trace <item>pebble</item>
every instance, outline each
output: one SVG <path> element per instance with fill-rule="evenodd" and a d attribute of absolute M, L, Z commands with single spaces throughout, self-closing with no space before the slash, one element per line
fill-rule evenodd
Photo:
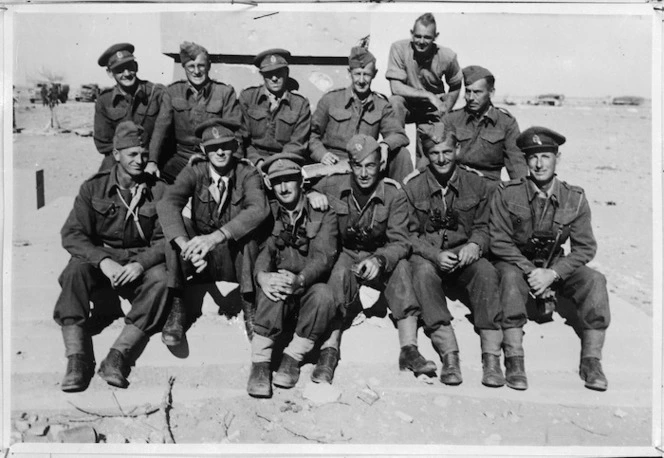
<path fill-rule="evenodd" d="M 380 399 L 380 396 L 374 391 L 368 388 L 364 388 L 366 389 L 361 390 L 357 395 L 358 398 L 364 402 L 369 405 L 373 405 L 376 401 Z"/>
<path fill-rule="evenodd" d="M 394 412 L 396 416 L 402 420 L 403 421 L 409 423 L 413 423 L 414 419 L 413 417 L 401 411 L 398 410 Z"/>
<path fill-rule="evenodd" d="M 434 384 L 434 378 L 430 377 L 429 376 L 425 374 L 421 374 L 421 375 L 417 377 L 418 382 L 419 381 L 430 385 Z"/>
<path fill-rule="evenodd" d="M 446 407 L 449 405 L 450 399 L 446 396 L 444 396 L 440 395 L 442 396 L 437 396 L 434 400 L 434 404 L 439 407 Z"/>
<path fill-rule="evenodd" d="M 304 399 L 307 399 L 317 405 L 335 402 L 341 397 L 341 391 L 335 386 L 325 383 L 317 383 L 309 382 L 305 387 L 302 395 Z"/>
<path fill-rule="evenodd" d="M 627 415 L 627 413 L 620 409 L 618 409 L 614 412 L 614 416 L 615 416 L 622 419 L 623 417 L 624 419 Z"/>
<path fill-rule="evenodd" d="M 491 412 L 486 411 L 482 413 L 484 414 L 483 415 L 491 420 L 493 420 L 497 417 L 496 416 L 495 414 Z"/>

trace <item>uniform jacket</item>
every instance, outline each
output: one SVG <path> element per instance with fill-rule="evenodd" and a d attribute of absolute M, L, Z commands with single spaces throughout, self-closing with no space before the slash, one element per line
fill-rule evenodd
<path fill-rule="evenodd" d="M 313 209 L 305 198 L 305 203 L 302 215 L 296 222 L 292 234 L 297 234 L 298 228 L 304 228 L 304 233 L 307 240 L 306 247 L 299 249 L 292 246 L 280 244 L 279 241 L 282 231 L 289 223 L 289 218 L 287 213 L 277 201 L 272 201 L 271 205 L 274 222 L 271 234 L 262 248 L 256 261 L 255 272 L 274 272 L 280 269 L 284 269 L 303 276 L 305 289 L 318 282 L 324 281 L 331 271 L 337 256 L 338 237 L 338 223 L 336 214 L 331 207 L 325 212 Z"/>
<path fill-rule="evenodd" d="M 161 155 L 166 145 L 164 144 L 167 138 L 174 136 L 176 142 L 177 154 L 188 157 L 200 151 L 198 147 L 200 140 L 195 134 L 196 127 L 205 120 L 221 117 L 225 120 L 240 126 L 242 117 L 234 88 L 221 82 L 210 80 L 202 89 L 198 95 L 186 79 L 171 84 L 166 89 L 153 133 L 154 138 L 150 145 L 150 160 L 162 164 L 164 160 Z"/>
<path fill-rule="evenodd" d="M 123 265 L 130 262 L 139 262 L 145 270 L 165 261 L 163 232 L 157 217 L 156 203 L 163 195 L 166 187 L 164 183 L 146 175 L 146 187 L 138 207 L 139 223 L 146 239 L 142 239 L 132 215 L 127 218 L 127 209 L 118 195 L 119 187 L 116 177 L 117 164 L 109 170 L 97 173 L 83 183 L 74 202 L 74 206 L 61 231 L 62 245 L 72 256 L 85 260 L 96 266 L 105 258 L 109 258 Z M 130 200 L 125 199 L 126 203 L 130 205 Z"/>
<path fill-rule="evenodd" d="M 308 145 L 311 123 L 311 114 L 309 102 L 304 96 L 287 90 L 280 101 L 277 109 L 271 113 L 269 109 L 270 103 L 265 86 L 258 86 L 245 89 L 240 95 L 239 102 L 242 113 L 242 134 L 246 146 L 247 158 L 253 163 L 269 155 L 281 152 L 295 153 L 305 158 Z"/>
<path fill-rule="evenodd" d="M 363 134 L 371 136 L 376 139 L 381 135 L 391 152 L 409 144 L 404 128 L 397 117 L 392 106 L 384 95 L 376 92 L 371 92 L 365 106 L 358 100 L 351 87 L 339 89 L 327 93 L 320 99 L 312 118 L 312 128 L 310 144 L 311 158 L 319 163 L 327 151 L 335 153 L 347 158 L 346 146 L 351 137 L 357 134 Z"/>
<path fill-rule="evenodd" d="M 373 255 L 383 255 L 386 260 L 385 272 L 392 272 L 399 260 L 406 258 L 410 253 L 410 245 L 408 231 L 408 204 L 405 194 L 396 181 L 386 178 L 380 181 L 372 196 L 367 203 L 363 212 L 358 209 L 351 192 L 351 174 L 344 175 L 334 175 L 324 178 L 315 185 L 314 189 L 327 195 L 329 203 L 336 213 L 339 221 L 339 231 L 343 250 L 356 259 L 363 259 Z M 384 244 L 372 252 L 348 248 L 348 228 L 357 224 L 360 227 L 370 231 L 372 239 Z"/>
<path fill-rule="evenodd" d="M 536 195 L 527 177 L 502 184 L 493 195 L 491 205 L 491 220 L 490 224 L 491 250 L 496 257 L 517 266 L 527 274 L 535 268 L 534 264 L 520 252 L 533 233 L 533 225 L 531 207 Z M 553 219 L 553 233 L 562 230 L 560 241 L 561 245 L 569 238 L 571 250 L 569 254 L 555 259 L 550 267 L 564 280 L 576 269 L 593 259 L 597 247 L 591 225 L 591 215 L 590 208 L 582 188 L 570 185 L 556 178 L 552 197 L 556 209 Z"/>
<path fill-rule="evenodd" d="M 160 218 L 167 241 L 170 242 L 180 236 L 187 236 L 182 211 L 190 198 L 192 199 L 191 218 L 197 234 L 209 234 L 216 230 L 220 229 L 230 236 L 230 240 L 239 241 L 253 232 L 269 215 L 270 209 L 263 188 L 261 176 L 255 167 L 244 160 L 239 160 L 229 177 L 228 195 L 218 219 L 215 215 L 217 204 L 209 190 L 211 182 L 209 164 L 206 160 L 186 167 L 180 172 L 173 185 L 169 186 L 158 208 Z"/>
<path fill-rule="evenodd" d="M 104 90 L 97 99 L 95 107 L 94 124 L 94 141 L 99 154 L 110 154 L 113 149 L 113 140 L 115 129 L 120 122 L 130 120 L 144 128 L 144 145 L 149 145 L 151 140 L 165 90 L 164 86 L 146 81 L 138 80 L 138 88 L 133 96 L 124 93 L 116 86 Z"/>
<path fill-rule="evenodd" d="M 491 105 L 485 115 L 478 120 L 468 111 L 464 108 L 453 111 L 443 118 L 445 130 L 455 132 L 460 144 L 460 150 L 457 161 L 479 171 L 486 176 L 493 180 L 500 180 L 501 168 L 505 166 L 511 179 L 517 179 L 528 175 L 528 169 L 524 155 L 516 145 L 516 139 L 520 133 L 517 121 L 507 110 L 497 108 Z"/>
<path fill-rule="evenodd" d="M 409 224 L 413 253 L 436 263 L 436 257 L 441 250 L 448 250 L 458 253 L 463 246 L 469 243 L 476 243 L 480 248 L 482 253 L 487 253 L 489 248 L 489 208 L 486 184 L 478 174 L 465 170 L 458 166 L 448 184 L 448 190 L 445 199 L 447 207 L 443 205 L 442 188 L 428 166 L 417 170 L 404 180 L 404 189 L 408 199 L 410 211 Z M 434 231 L 430 224 L 430 210 L 439 209 L 444 216 L 446 208 L 450 208 L 458 214 L 458 226 L 456 230 L 448 229 L 439 229 Z"/>

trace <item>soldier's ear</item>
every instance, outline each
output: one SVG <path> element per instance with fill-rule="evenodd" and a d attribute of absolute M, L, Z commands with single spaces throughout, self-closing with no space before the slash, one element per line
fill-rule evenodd
<path fill-rule="evenodd" d="M 112 152 L 114 158 L 116 162 L 119 162 L 120 156 L 120 151 L 114 148 Z"/>
<path fill-rule="evenodd" d="M 114 75 L 112 71 L 108 68 L 107 67 L 106 71 L 109 78 L 114 79 Z"/>

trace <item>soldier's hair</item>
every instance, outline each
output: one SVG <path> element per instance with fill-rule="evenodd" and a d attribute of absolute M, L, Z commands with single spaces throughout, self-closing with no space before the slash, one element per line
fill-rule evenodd
<path fill-rule="evenodd" d="M 492 75 L 488 76 L 487 76 L 484 78 L 487 83 L 487 87 L 490 91 L 491 90 L 494 88 L 495 82 L 495 77 Z"/>
<path fill-rule="evenodd" d="M 455 132 L 454 131 L 450 129 L 451 130 L 445 130 L 443 134 L 443 142 L 449 142 L 454 147 L 456 147 L 458 143 L 458 139 Z"/>
<path fill-rule="evenodd" d="M 423 14 L 416 19 L 414 23 L 413 30 L 414 30 L 417 23 L 419 23 L 426 27 L 432 24 L 436 27 L 436 22 L 435 18 L 432 13 L 428 12 Z"/>

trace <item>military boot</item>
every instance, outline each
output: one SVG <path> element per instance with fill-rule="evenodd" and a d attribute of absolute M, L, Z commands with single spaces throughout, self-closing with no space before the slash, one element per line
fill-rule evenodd
<path fill-rule="evenodd" d="M 284 353 L 279 367 L 273 378 L 274 385 L 283 388 L 291 388 L 295 386 L 299 380 L 300 370 L 300 362 L 288 354 Z"/>
<path fill-rule="evenodd" d="M 503 338 L 502 330 L 489 330 L 481 329 L 480 333 L 482 353 L 482 365 L 483 371 L 482 384 L 489 387 L 500 387 L 504 386 L 506 382 L 502 372 L 500 361 L 501 350 L 501 346 Z"/>
<path fill-rule="evenodd" d="M 602 352 L 605 336 L 605 330 L 583 330 L 581 357 L 579 372 L 580 377 L 585 381 L 585 387 L 592 390 L 601 391 L 605 391 L 608 387 L 608 381 L 602 369 L 601 360 Z"/>
<path fill-rule="evenodd" d="M 109 385 L 121 388 L 125 388 L 129 386 L 128 376 L 131 371 L 132 357 L 137 348 L 141 349 L 145 347 L 145 342 L 150 337 L 134 325 L 126 325 L 123 329 L 110 350 L 107 356 L 101 364 L 98 373 Z"/>
<path fill-rule="evenodd" d="M 272 394 L 271 371 L 269 362 L 257 362 L 259 363 L 252 362 L 250 374 L 247 386 L 247 391 L 250 396 L 258 398 L 270 398 Z"/>
<path fill-rule="evenodd" d="M 316 383 L 326 383 L 331 384 L 334 376 L 335 370 L 338 364 L 339 359 L 339 349 L 332 347 L 328 347 L 321 350 L 316 366 L 311 375 L 311 380 Z"/>
<path fill-rule="evenodd" d="M 162 330 L 162 342 L 168 346 L 175 346 L 180 345 L 184 337 L 186 325 L 186 312 L 182 298 L 176 295 L 172 296 L 171 309 L 166 322 Z"/>
<path fill-rule="evenodd" d="M 82 327 L 75 325 L 66 325 L 61 327 L 68 361 L 65 375 L 61 383 L 61 390 L 65 392 L 80 392 L 87 389 L 94 374 L 95 363 L 91 336 L 85 332 Z"/>
<path fill-rule="evenodd" d="M 447 385 L 455 386 L 462 383 L 462 378 L 460 366 L 459 350 L 454 331 L 451 325 L 442 325 L 430 335 L 432 345 L 440 357 L 442 365 L 440 376 L 441 382 Z"/>
<path fill-rule="evenodd" d="M 436 366 L 434 362 L 424 358 L 419 351 L 417 345 L 417 317 L 413 316 L 409 316 L 397 321 L 397 326 L 400 346 L 401 350 L 399 358 L 399 367 L 401 371 L 410 370 L 417 376 L 424 374 L 435 376 Z"/>
<path fill-rule="evenodd" d="M 528 387 L 525 366 L 524 353 L 522 344 L 523 336 L 523 328 L 510 328 L 503 330 L 503 348 L 505 355 L 505 378 L 508 387 L 517 390 L 526 390 Z"/>

